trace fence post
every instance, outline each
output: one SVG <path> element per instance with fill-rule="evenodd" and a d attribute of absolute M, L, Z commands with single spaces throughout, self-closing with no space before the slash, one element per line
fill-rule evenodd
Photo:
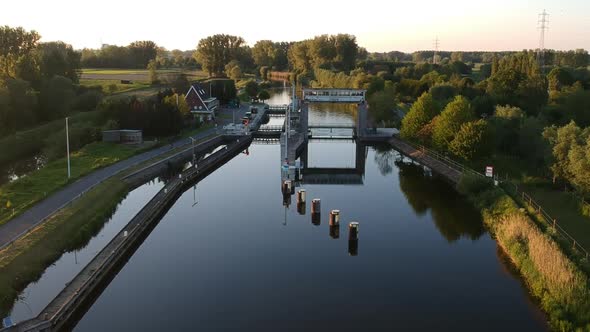
<path fill-rule="evenodd" d="M 574 238 L 573 243 L 573 248 L 575 251 L 576 247 L 576 241 Z"/>
<path fill-rule="evenodd" d="M 556 219 L 553 219 L 553 227 L 556 228 Z"/>

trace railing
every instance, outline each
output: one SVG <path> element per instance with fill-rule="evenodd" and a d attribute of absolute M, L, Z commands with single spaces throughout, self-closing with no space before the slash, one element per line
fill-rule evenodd
<path fill-rule="evenodd" d="M 284 129 L 284 125 L 263 125 L 257 130 L 262 132 L 275 131 L 283 131 Z"/>
<path fill-rule="evenodd" d="M 481 177 L 485 177 L 485 175 L 470 168 L 460 163 L 455 161 L 444 155 L 434 150 L 428 148 L 422 145 L 416 144 L 403 140 L 404 143 L 410 146 L 416 150 L 421 151 L 423 154 L 441 162 L 448 167 L 453 169 L 461 173 L 469 173 Z"/>
<path fill-rule="evenodd" d="M 559 225 L 556 218 L 553 217 L 527 193 L 519 189 L 517 185 L 509 181 L 503 181 L 501 182 L 514 191 L 515 196 L 521 198 L 523 203 L 528 205 L 532 209 L 539 214 L 542 222 L 551 227 L 560 235 L 569 242 L 573 250 L 579 250 L 587 261 L 590 257 L 590 252 L 579 243 L 575 238 Z M 436 151 L 426 148 L 425 146 L 416 144 L 403 140 L 402 142 L 427 155 L 462 173 L 468 173 L 479 176 L 485 177 L 485 175 L 459 163 Z"/>
<path fill-rule="evenodd" d="M 511 182 L 507 181 L 503 182 L 513 191 L 514 195 L 518 197 L 533 210 L 538 214 L 542 222 L 546 224 L 558 233 L 569 242 L 573 250 L 577 250 L 581 252 L 584 257 L 588 260 L 590 257 L 590 252 L 579 243 L 575 238 L 559 225 L 557 219 L 553 217 L 537 202 L 527 193 L 519 189 L 517 185 Z"/>

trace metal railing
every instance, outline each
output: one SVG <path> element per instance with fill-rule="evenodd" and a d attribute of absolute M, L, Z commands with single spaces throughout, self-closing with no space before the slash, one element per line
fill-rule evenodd
<path fill-rule="evenodd" d="M 456 161 L 451 159 L 447 156 L 440 153 L 436 151 L 419 144 L 415 144 L 404 140 L 402 142 L 417 150 L 421 152 L 426 156 L 430 157 L 461 173 L 468 173 L 482 177 L 486 176 L 482 173 L 478 172 Z"/>
<path fill-rule="evenodd" d="M 578 250 L 586 259 L 590 259 L 590 252 L 586 248 L 581 245 L 579 241 L 570 234 L 558 223 L 557 218 L 552 216 L 536 201 L 527 193 L 519 189 L 517 185 L 508 181 L 502 182 L 511 188 L 514 191 L 513 194 L 520 199 L 525 204 L 536 213 L 539 215 L 539 219 L 561 236 L 568 241 L 573 250 Z"/>
<path fill-rule="evenodd" d="M 544 222 L 547 226 L 551 227 L 570 244 L 573 250 L 577 250 L 588 260 L 590 257 L 589 251 L 585 248 L 570 234 L 558 223 L 557 219 L 553 217 L 538 203 L 527 193 L 519 189 L 517 185 L 509 181 L 499 181 L 514 190 L 515 196 L 521 199 L 523 204 L 526 204 L 540 216 L 541 222 Z M 429 156 L 462 173 L 468 173 L 482 177 L 485 177 L 485 175 L 447 157 L 438 152 L 421 145 L 402 140 L 402 142 L 420 151 L 425 155 Z"/>

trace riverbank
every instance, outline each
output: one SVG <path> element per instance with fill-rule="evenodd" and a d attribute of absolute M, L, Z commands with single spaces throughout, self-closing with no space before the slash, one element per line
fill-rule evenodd
<path fill-rule="evenodd" d="M 132 173 L 152 163 L 174 155 L 186 149 L 185 145 L 150 159 L 126 170 L 96 186 L 74 202 L 63 209 L 0 252 L 0 316 L 4 318 L 8 315 L 18 296 L 30 283 L 39 279 L 48 267 L 59 259 L 62 254 L 85 247 L 90 240 L 98 233 L 115 212 L 118 205 L 127 195 L 132 188 L 123 178 Z M 209 137 L 204 137 L 197 142 L 204 142 Z"/>
<path fill-rule="evenodd" d="M 17 240 L 0 252 L 0 317 L 7 317 L 18 295 L 29 283 L 39 279 L 43 274 L 46 268 L 58 259 L 64 253 L 84 247 L 88 242 L 102 227 L 104 223 L 114 212 L 118 204 L 128 194 L 129 186 L 118 178 L 112 178 L 95 187 L 73 203 L 52 216 L 49 220 Z"/>
<path fill-rule="evenodd" d="M 549 232 L 544 232 L 525 209 L 521 209 L 515 200 L 499 187 L 494 187 L 485 179 L 478 179 L 473 176 L 463 176 L 458 186 L 459 191 L 468 197 L 477 208 L 481 210 L 485 225 L 520 273 L 532 294 L 539 299 L 539 304 L 548 315 L 549 323 L 554 330 L 561 331 L 590 331 L 590 289 L 588 283 L 588 275 L 582 271 L 583 260 L 577 261 L 566 255 Z"/>
<path fill-rule="evenodd" d="M 35 204 L 63 187 L 67 184 L 75 181 L 79 178 L 101 168 L 112 164 L 153 148 L 155 144 L 149 144 L 138 146 L 132 146 L 109 143 L 94 142 L 71 154 L 71 178 L 67 179 L 67 159 L 63 158 L 50 163 L 41 169 L 33 172 L 13 182 L 0 186 L 0 225 L 4 224 L 13 218 L 19 215 Z"/>

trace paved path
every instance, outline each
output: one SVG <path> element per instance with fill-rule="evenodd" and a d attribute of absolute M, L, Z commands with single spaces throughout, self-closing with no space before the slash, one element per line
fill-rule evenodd
<path fill-rule="evenodd" d="M 38 224 L 76 198 L 91 188 L 100 183 L 124 170 L 165 153 L 173 149 L 184 145 L 191 144 L 191 140 L 187 138 L 176 141 L 170 145 L 166 145 L 143 153 L 100 169 L 89 174 L 64 187 L 47 198 L 39 202 L 22 214 L 16 217 L 0 227 L 0 250 Z M 236 122 L 241 121 L 240 119 L 247 110 L 249 106 L 248 104 L 242 104 L 239 110 L 235 108 L 235 114 Z M 216 133 L 217 128 L 211 128 L 192 137 L 200 139 L 209 135 Z M 232 119 L 218 118 L 219 126 L 219 131 L 224 124 L 231 123 Z M 219 114 L 233 114 L 233 109 L 220 109 Z"/>

